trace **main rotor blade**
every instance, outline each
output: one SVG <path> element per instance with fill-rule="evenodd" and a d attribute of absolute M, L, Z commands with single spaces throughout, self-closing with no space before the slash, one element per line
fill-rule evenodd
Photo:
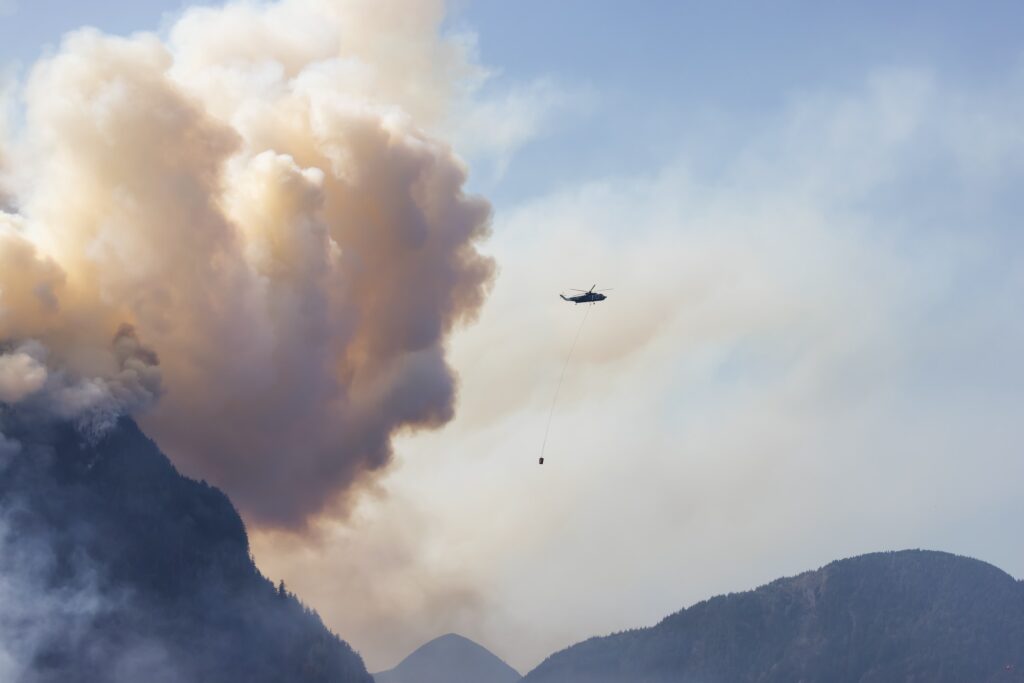
<path fill-rule="evenodd" d="M 575 291 L 582 292 L 586 293 L 587 290 L 583 290 L 572 288 L 570 288 L 570 291 Z"/>
<path fill-rule="evenodd" d="M 596 284 L 594 284 L 590 289 L 588 292 L 588 293 L 592 293 L 596 287 Z"/>

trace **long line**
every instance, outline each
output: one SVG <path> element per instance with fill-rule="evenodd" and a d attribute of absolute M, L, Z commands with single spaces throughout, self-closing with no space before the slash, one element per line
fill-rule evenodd
<path fill-rule="evenodd" d="M 563 364 L 549 413 L 542 443 L 540 458 L 543 459 L 551 423 L 566 370 L 577 344 L 584 324 L 589 314 L 589 311 L 593 304 L 589 304 L 578 328 L 569 352 Z"/>

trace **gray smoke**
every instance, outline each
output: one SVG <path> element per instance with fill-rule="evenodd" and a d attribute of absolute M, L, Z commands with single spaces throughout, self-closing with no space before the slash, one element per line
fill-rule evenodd
<path fill-rule="evenodd" d="M 27 535 L 16 530 L 10 520 L 21 513 L 18 496 L 6 495 L 0 507 L 0 618 L 0 680 L 21 683 L 48 683 L 63 678 L 64 665 L 52 661 L 54 652 L 75 652 L 79 657 L 74 663 L 80 677 L 88 677 L 87 671 L 102 672 L 103 680 L 112 683 L 137 683 L 142 680 L 158 683 L 184 683 L 177 666 L 160 640 L 142 636 L 125 639 L 97 638 L 104 622 L 124 617 L 126 610 L 132 610 L 130 592 L 102 585 L 100 569 L 82 554 L 59 558 L 57 551 L 59 544 L 46 532 Z M 3 439 L 0 435 L 0 475 L 3 471 Z"/>

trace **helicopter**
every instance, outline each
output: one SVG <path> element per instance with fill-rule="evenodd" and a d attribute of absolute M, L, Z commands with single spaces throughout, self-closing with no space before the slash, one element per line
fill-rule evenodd
<path fill-rule="evenodd" d="M 559 296 L 566 301 L 571 301 L 576 304 L 585 303 L 589 303 L 593 304 L 606 299 L 606 295 L 600 292 L 611 291 L 610 289 L 600 290 L 595 290 L 596 284 L 589 290 L 584 290 L 572 289 L 572 291 L 581 292 L 580 294 L 567 297 L 561 294 Z"/>

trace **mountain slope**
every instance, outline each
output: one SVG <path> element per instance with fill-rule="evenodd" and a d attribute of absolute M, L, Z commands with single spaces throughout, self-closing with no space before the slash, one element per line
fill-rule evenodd
<path fill-rule="evenodd" d="M 246 530 L 234 507 L 218 489 L 180 476 L 168 460 L 131 420 L 125 418 L 101 437 L 85 438 L 70 424 L 21 424 L 14 413 L 0 411 L 6 449 L 0 455 L 0 632 L 0 680 L 42 682 L 217 682 L 370 683 L 359 655 L 325 628 L 317 615 L 261 575 L 250 558 Z"/>
<path fill-rule="evenodd" d="M 1024 681 L 1024 585 L 996 568 L 978 561 L 937 552 L 906 551 L 869 555 L 834 562 L 819 570 L 779 580 L 753 591 L 716 597 L 672 615 L 653 627 L 587 640 L 550 657 L 523 679 L 532 683 L 659 683 L 668 681 L 701 683 L 874 682 L 963 683 L 969 681 Z"/>
<path fill-rule="evenodd" d="M 396 667 L 388 671 L 374 674 L 375 683 L 512 683 L 521 679 L 519 673 L 489 651 L 476 643 L 456 634 L 449 634 L 435 639 L 418 648 Z"/>

